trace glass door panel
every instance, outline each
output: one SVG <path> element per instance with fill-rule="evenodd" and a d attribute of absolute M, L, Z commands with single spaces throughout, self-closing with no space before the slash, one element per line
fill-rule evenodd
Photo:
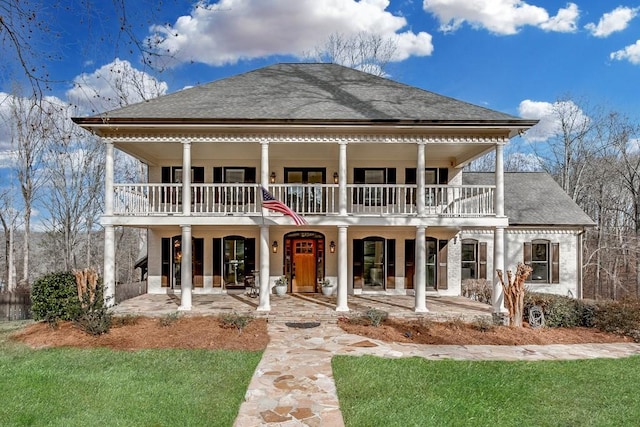
<path fill-rule="evenodd" d="M 224 239 L 224 278 L 225 282 L 228 287 L 235 287 L 233 286 L 243 287 L 245 279 L 245 239 Z"/>
<path fill-rule="evenodd" d="M 426 287 L 429 289 L 435 289 L 437 284 L 436 279 L 437 257 L 437 240 L 426 240 Z"/>
<path fill-rule="evenodd" d="M 364 240 L 364 256 L 363 265 L 364 269 L 363 273 L 364 283 L 364 288 L 371 290 L 383 290 L 386 276 L 384 269 L 384 240 L 378 240 L 374 241 Z"/>

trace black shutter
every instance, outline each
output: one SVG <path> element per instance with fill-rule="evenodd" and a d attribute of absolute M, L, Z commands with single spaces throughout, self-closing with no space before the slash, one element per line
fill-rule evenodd
<path fill-rule="evenodd" d="M 256 168 L 254 167 L 248 167 L 246 168 L 245 169 L 245 182 L 248 183 L 256 183 Z"/>
<path fill-rule="evenodd" d="M 192 168 L 193 174 L 193 183 L 204 183 L 204 167 L 194 167 Z"/>
<path fill-rule="evenodd" d="M 415 180 L 417 179 L 416 172 L 416 168 L 405 168 L 405 184 L 410 185 L 416 185 L 417 181 Z M 405 201 L 407 205 L 415 205 L 416 201 L 416 189 L 406 189 L 406 199 Z"/>
<path fill-rule="evenodd" d="M 413 289 L 413 285 L 415 272 L 415 239 L 405 240 L 405 289 Z"/>
<path fill-rule="evenodd" d="M 170 287 L 170 274 L 171 252 L 171 238 L 161 238 L 161 283 L 162 287 Z"/>
<path fill-rule="evenodd" d="M 559 260 L 560 256 L 559 251 L 559 243 L 553 243 L 550 245 L 551 253 L 551 283 L 556 284 L 560 283 Z"/>
<path fill-rule="evenodd" d="M 407 184 L 411 184 L 415 185 L 417 182 L 416 168 L 406 168 L 405 171 L 405 183 Z"/>
<path fill-rule="evenodd" d="M 523 261 L 525 265 L 527 265 L 531 266 L 532 260 L 532 243 L 530 242 L 526 242 L 524 243 L 523 256 Z"/>
<path fill-rule="evenodd" d="M 203 267 L 204 245 L 204 238 L 193 238 L 193 283 L 194 287 L 203 287 Z"/>
<path fill-rule="evenodd" d="M 386 268 L 387 276 L 386 281 L 387 289 L 395 289 L 395 276 L 396 271 L 395 267 L 396 249 L 396 243 L 395 239 L 387 239 L 386 242 Z"/>
<path fill-rule="evenodd" d="M 245 183 L 256 183 L 256 168 L 254 167 L 249 167 L 245 168 Z M 255 203 L 255 193 L 252 191 L 247 191 L 245 194 L 245 203 Z"/>
<path fill-rule="evenodd" d="M 223 168 L 221 167 L 214 167 L 213 170 L 213 183 L 218 184 L 222 183 L 223 181 Z M 215 203 L 220 203 L 221 201 L 221 189 L 213 187 L 214 195 L 214 199 Z"/>
<path fill-rule="evenodd" d="M 353 273 L 354 289 L 361 289 L 363 286 L 363 269 L 364 247 L 364 241 L 360 239 L 353 239 Z"/>
<path fill-rule="evenodd" d="M 443 185 L 449 184 L 448 183 L 448 169 L 446 168 L 439 168 L 438 173 L 438 184 Z"/>
<path fill-rule="evenodd" d="M 245 251 L 244 256 L 245 256 L 244 260 L 245 264 L 245 276 L 249 276 L 253 274 L 252 272 L 256 269 L 256 252 L 255 248 L 256 244 L 255 245 L 256 238 L 245 238 Z"/>
<path fill-rule="evenodd" d="M 479 262 L 478 271 L 478 279 L 487 279 L 487 242 L 482 242 L 478 244 L 478 264 Z"/>
<path fill-rule="evenodd" d="M 213 287 L 221 287 L 222 283 L 222 269 L 223 257 L 222 238 L 213 238 L 213 246 L 212 250 L 213 266 L 212 270 L 213 278 Z"/>
<path fill-rule="evenodd" d="M 439 240 L 438 244 L 439 248 L 437 259 L 438 266 L 437 277 L 437 289 L 448 289 L 448 271 L 447 267 L 448 255 L 448 251 L 447 240 Z"/>
<path fill-rule="evenodd" d="M 213 182 L 216 183 L 222 183 L 223 181 L 223 168 L 221 167 L 214 167 L 213 170 Z"/>
<path fill-rule="evenodd" d="M 386 171 L 386 183 L 389 184 L 396 184 L 396 169 L 394 168 L 388 168 Z M 391 190 L 385 198 L 389 204 L 394 204 L 395 202 L 395 191 Z"/>
<path fill-rule="evenodd" d="M 161 178 L 162 183 L 170 183 L 171 181 L 171 168 L 169 167 L 162 167 L 162 171 Z"/>
<path fill-rule="evenodd" d="M 354 168 L 354 184 L 365 184 L 365 168 Z M 363 188 L 359 188 L 353 192 L 353 204 L 364 204 L 364 195 Z"/>

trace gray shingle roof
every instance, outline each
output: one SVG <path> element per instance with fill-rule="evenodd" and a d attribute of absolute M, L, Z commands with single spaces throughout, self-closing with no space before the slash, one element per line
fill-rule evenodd
<path fill-rule="evenodd" d="M 295 64 L 277 64 L 163 96 L 155 99 L 108 112 L 106 116 L 112 119 L 134 119 L 231 120 L 303 120 L 344 121 L 422 121 L 507 122 L 522 125 L 531 122 L 506 114 L 457 100 L 349 68 L 333 64 L 299 63 Z"/>
<path fill-rule="evenodd" d="M 504 174 L 505 182 L 504 188 L 505 192 L 505 214 L 509 217 L 509 225 L 549 225 L 595 226 L 594 222 L 564 191 L 549 174 L 542 172 L 513 172 Z M 495 183 L 494 173 L 464 172 L 462 180 L 465 185 L 491 185 Z"/>

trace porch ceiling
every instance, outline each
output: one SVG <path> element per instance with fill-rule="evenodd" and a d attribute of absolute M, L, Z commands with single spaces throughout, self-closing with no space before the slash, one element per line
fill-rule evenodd
<path fill-rule="evenodd" d="M 426 145 L 427 164 L 454 166 L 463 166 L 469 161 L 493 149 L 496 144 L 486 143 L 439 143 Z M 205 162 L 223 159 L 230 161 L 236 159 L 245 163 L 251 159 L 260 160 L 261 148 L 259 144 L 251 143 L 229 143 L 193 143 L 191 147 L 192 160 L 199 162 Z M 339 155 L 339 145 L 334 143 L 271 143 L 269 150 L 270 159 L 295 159 L 301 162 L 315 161 L 319 163 L 337 160 Z M 150 165 L 182 164 L 182 144 L 177 142 L 173 143 L 157 142 L 117 142 L 117 148 Z M 416 160 L 417 150 L 416 144 L 356 144 L 348 144 L 347 153 L 348 158 L 368 161 L 409 160 Z"/>

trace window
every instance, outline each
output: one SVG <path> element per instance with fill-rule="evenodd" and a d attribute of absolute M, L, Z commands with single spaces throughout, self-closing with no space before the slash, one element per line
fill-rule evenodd
<path fill-rule="evenodd" d="M 173 167 L 162 167 L 161 172 L 161 179 L 162 183 L 172 183 L 177 184 L 183 182 L 183 167 L 175 166 Z M 199 184 L 204 183 L 204 167 L 191 167 L 191 184 Z M 172 203 L 182 203 L 181 193 L 176 190 L 171 190 L 166 193 L 162 192 L 162 202 L 169 201 Z M 192 203 L 200 203 L 202 196 L 200 192 L 201 189 L 197 189 L 192 192 Z"/>
<path fill-rule="evenodd" d="M 222 200 L 225 204 L 238 206 L 248 203 L 255 203 L 253 191 L 248 191 L 247 186 L 241 185 L 232 185 L 237 184 L 256 183 L 256 168 L 250 167 L 213 167 L 213 182 L 218 184 L 222 183 L 233 184 L 226 187 L 223 193 L 215 192 L 215 198 L 217 202 Z"/>
<path fill-rule="evenodd" d="M 461 276 L 462 280 L 469 279 L 486 279 L 486 259 L 487 247 L 485 242 L 479 242 L 473 239 L 465 239 L 462 241 L 461 256 Z"/>
<path fill-rule="evenodd" d="M 434 206 L 439 203 L 442 195 L 442 189 L 434 187 L 432 186 L 441 185 L 446 185 L 448 182 L 448 168 L 425 168 L 425 185 L 427 186 L 425 194 L 425 200 L 426 206 Z M 411 185 L 417 185 L 417 168 L 405 168 L 405 183 Z M 407 194 L 407 203 L 416 204 L 416 199 L 415 194 L 412 192 Z M 412 194 L 411 198 L 409 198 L 409 194 Z"/>
<path fill-rule="evenodd" d="M 301 213 L 319 213 L 324 211 L 324 206 L 325 190 L 320 186 L 311 187 L 304 185 L 297 186 L 291 185 L 287 187 L 286 204 L 296 212 Z M 326 172 L 324 168 L 285 168 L 285 183 L 290 184 L 325 184 Z"/>
<path fill-rule="evenodd" d="M 524 243 L 524 263 L 532 268 L 532 272 L 527 281 L 534 283 L 559 283 L 559 243 L 550 243 L 548 240 L 536 240 Z"/>
<path fill-rule="evenodd" d="M 358 204 L 368 206 L 380 206 L 389 203 L 393 203 L 394 192 L 387 189 L 384 184 L 396 184 L 396 170 L 393 168 L 354 168 L 354 184 L 370 184 L 354 193 L 354 204 Z"/>

